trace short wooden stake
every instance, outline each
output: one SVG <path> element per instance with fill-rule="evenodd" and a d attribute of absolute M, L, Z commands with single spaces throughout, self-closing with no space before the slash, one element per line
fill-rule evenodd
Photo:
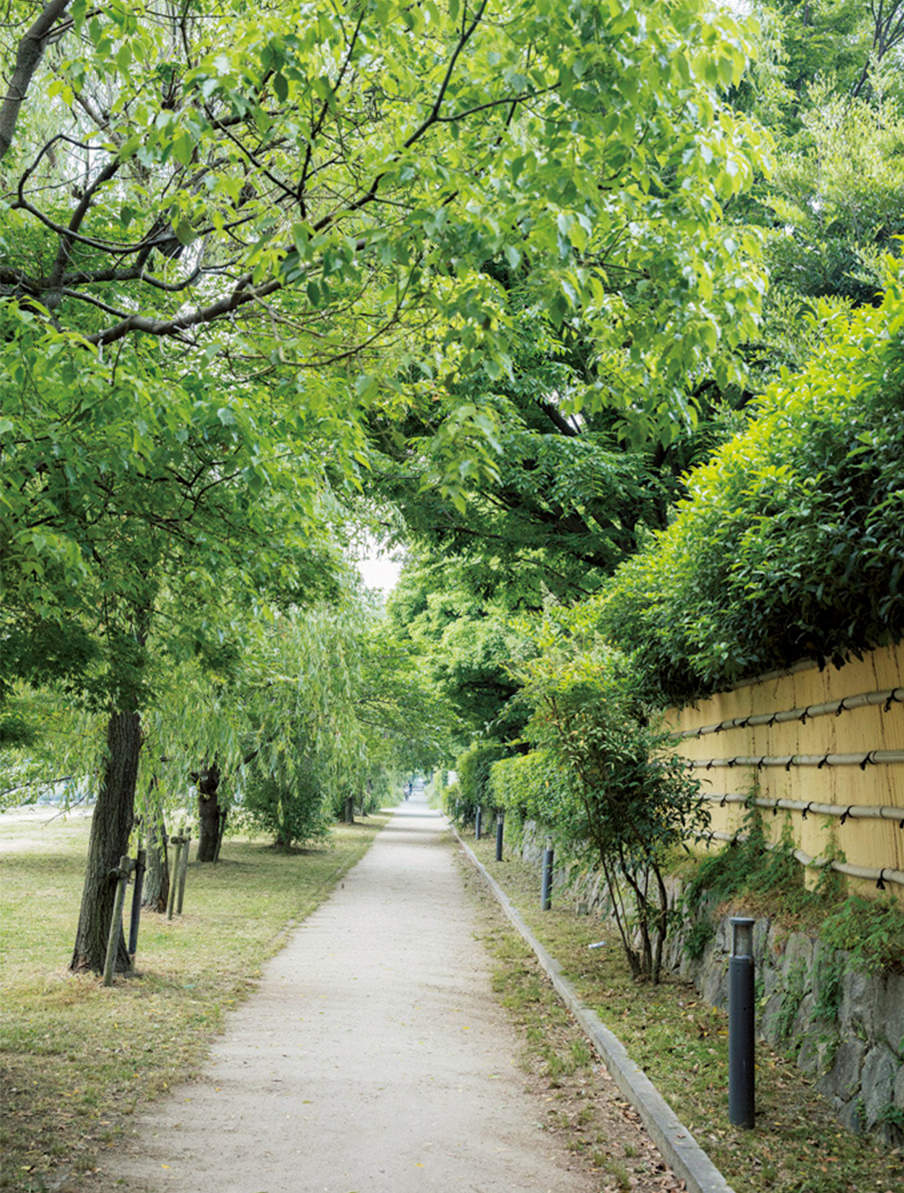
<path fill-rule="evenodd" d="M 169 895 L 167 911 L 167 920 L 172 920 L 175 907 L 178 882 L 181 870 L 182 852 L 185 840 L 182 836 L 175 836 L 170 838 L 170 844 L 174 846 L 172 869 L 170 877 Z"/>
<path fill-rule="evenodd" d="M 147 852 L 143 849 L 138 849 L 135 865 L 135 874 L 133 896 L 132 900 L 128 949 L 129 954 L 133 959 L 137 951 L 137 944 L 139 929 L 144 874 L 146 869 Z"/>
<path fill-rule="evenodd" d="M 176 909 L 176 913 L 182 915 L 183 904 L 191 838 L 190 833 L 184 840 L 178 876 L 178 892 Z"/>
<path fill-rule="evenodd" d="M 122 929 L 122 913 L 129 873 L 135 864 L 127 855 L 123 855 L 120 860 L 119 870 L 111 872 L 118 876 L 114 905 L 109 931 L 103 978 L 103 986 L 112 986 L 115 960 Z"/>
<path fill-rule="evenodd" d="M 228 813 L 227 809 L 221 807 L 219 814 L 218 832 L 214 858 L 214 862 L 218 862 L 226 825 Z"/>

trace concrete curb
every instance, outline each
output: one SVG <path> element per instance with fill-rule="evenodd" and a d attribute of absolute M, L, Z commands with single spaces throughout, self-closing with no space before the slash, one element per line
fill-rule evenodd
<path fill-rule="evenodd" d="M 542 968 L 603 1059 L 619 1089 L 636 1109 L 650 1135 L 677 1176 L 684 1181 L 691 1193 L 734 1193 L 731 1187 L 645 1074 L 630 1058 L 621 1042 L 601 1021 L 595 1012 L 585 1006 L 555 960 L 535 937 L 506 894 L 453 827 L 452 831 L 470 860 L 486 881 L 508 918 L 534 951 Z"/>

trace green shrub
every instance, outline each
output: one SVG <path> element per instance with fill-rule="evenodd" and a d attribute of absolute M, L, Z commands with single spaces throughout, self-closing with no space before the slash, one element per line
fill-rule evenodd
<path fill-rule="evenodd" d="M 279 768 L 269 773 L 251 770 L 244 796 L 244 809 L 252 823 L 273 834 L 275 847 L 289 850 L 293 845 L 320 839 L 327 834 L 332 817 L 327 807 L 323 789 L 317 779 L 316 768 L 309 759 L 301 758 L 296 760 L 292 768 Z"/>
<path fill-rule="evenodd" d="M 904 908 L 893 897 L 869 898 L 858 895 L 844 896 L 838 882 L 818 883 L 814 890 L 806 889 L 803 868 L 794 855 L 794 843 L 789 819 L 784 821 L 780 842 L 768 849 L 759 808 L 751 807 L 739 837 L 717 852 L 696 860 L 691 875 L 686 878 L 681 903 L 682 914 L 695 942 L 701 939 L 705 948 L 706 924 L 710 922 L 705 906 L 743 900 L 765 908 L 765 913 L 795 920 L 804 912 L 809 922 L 818 922 L 819 937 L 827 949 L 846 951 L 854 968 L 875 973 L 891 970 L 904 970 Z M 821 954 L 818 962 L 821 1014 L 828 1020 L 838 998 L 839 964 L 829 955 Z"/>
<path fill-rule="evenodd" d="M 689 498 L 679 506 L 672 524 L 618 570 L 596 605 L 601 633 L 616 645 L 634 653 L 650 694 L 672 703 L 803 657 L 834 661 L 904 635 L 904 540 L 900 534 L 904 499 L 904 264 L 890 271 L 888 290 L 880 309 L 865 308 L 838 322 L 834 336 L 799 375 L 782 377 L 763 394 L 751 424 L 688 477 Z"/>
<path fill-rule="evenodd" d="M 524 806 L 552 828 L 570 852 L 602 870 L 624 952 L 635 977 L 656 982 L 660 976 L 663 948 L 671 918 L 663 872 L 670 851 L 689 835 L 693 836 L 708 824 L 708 810 L 684 761 L 669 750 L 669 736 L 652 723 L 638 696 L 636 672 L 630 659 L 602 643 L 589 632 L 582 609 L 551 614 L 538 635 L 539 656 L 523 665 L 524 690 L 534 709 L 524 735 L 537 747 L 530 759 L 493 774 L 505 776 Z"/>
<path fill-rule="evenodd" d="M 489 786 L 490 780 L 490 770 L 494 762 L 506 755 L 506 749 L 497 743 L 478 742 L 474 743 L 456 759 L 455 768 L 459 793 L 457 806 L 461 809 L 460 814 L 453 818 L 462 823 L 473 820 L 479 805 L 486 811 L 493 802 Z"/>
<path fill-rule="evenodd" d="M 568 778 L 545 749 L 535 749 L 526 754 L 503 759 L 492 764 L 490 779 L 490 794 L 495 805 L 516 816 L 520 821 L 535 820 L 545 827 L 552 827 L 561 812 L 560 795 L 562 787 L 568 783 Z"/>
<path fill-rule="evenodd" d="M 832 948 L 844 950 L 851 953 L 854 966 L 871 973 L 886 970 L 904 970 L 904 908 L 892 897 L 877 899 L 854 895 L 848 898 L 824 920 L 820 930 L 820 938 Z"/>

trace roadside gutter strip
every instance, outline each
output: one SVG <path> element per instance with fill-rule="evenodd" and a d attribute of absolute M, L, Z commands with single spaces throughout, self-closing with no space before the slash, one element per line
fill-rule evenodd
<path fill-rule="evenodd" d="M 536 938 L 506 894 L 453 827 L 452 831 L 475 867 L 480 872 L 513 925 L 529 944 L 554 987 L 585 1032 L 604 1061 L 619 1089 L 638 1112 L 648 1132 L 677 1176 L 685 1182 L 690 1193 L 734 1193 L 731 1187 L 646 1075 L 630 1058 L 621 1042 L 601 1021 L 596 1013 L 582 1003 L 572 985 L 564 976 L 560 965 Z"/>

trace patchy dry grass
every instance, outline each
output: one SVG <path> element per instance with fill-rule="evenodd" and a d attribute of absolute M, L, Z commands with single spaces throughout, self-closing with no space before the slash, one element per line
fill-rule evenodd
<path fill-rule="evenodd" d="M 329 846 L 289 855 L 273 852 L 260 842 L 227 838 L 219 864 L 189 866 L 183 915 L 171 921 L 147 911 L 142 916 L 135 975 L 105 989 L 95 976 L 69 974 L 67 966 L 75 934 L 89 821 L 85 818 L 58 819 L 44 826 L 36 819 L 0 818 L 0 896 L 3 914 L 0 1055 L 0 1086 L 3 1090 L 0 1189 L 26 1193 L 44 1193 L 68 1175 L 94 1170 L 100 1149 L 113 1144 L 125 1115 L 196 1072 L 227 1011 L 248 992 L 264 961 L 278 949 L 288 930 L 312 911 L 365 851 L 387 816 L 370 816 L 364 823 L 336 828 Z"/>
<path fill-rule="evenodd" d="M 495 841 L 468 842 L 518 908 L 535 933 L 557 959 L 582 998 L 620 1038 L 631 1056 L 647 1073 L 738 1193 L 900 1193 L 904 1186 L 904 1155 L 866 1139 L 855 1137 L 839 1125 L 828 1102 L 793 1064 L 759 1041 L 757 1057 L 757 1126 L 752 1132 L 732 1127 L 727 1118 L 727 1016 L 702 1002 L 693 987 L 671 979 L 654 988 L 638 986 L 630 977 L 616 934 L 594 917 L 580 916 L 564 904 L 544 913 L 540 909 L 539 877 L 533 869 L 508 856 L 504 863 L 495 863 Z M 590 951 L 587 945 L 606 938 L 606 947 Z"/>

